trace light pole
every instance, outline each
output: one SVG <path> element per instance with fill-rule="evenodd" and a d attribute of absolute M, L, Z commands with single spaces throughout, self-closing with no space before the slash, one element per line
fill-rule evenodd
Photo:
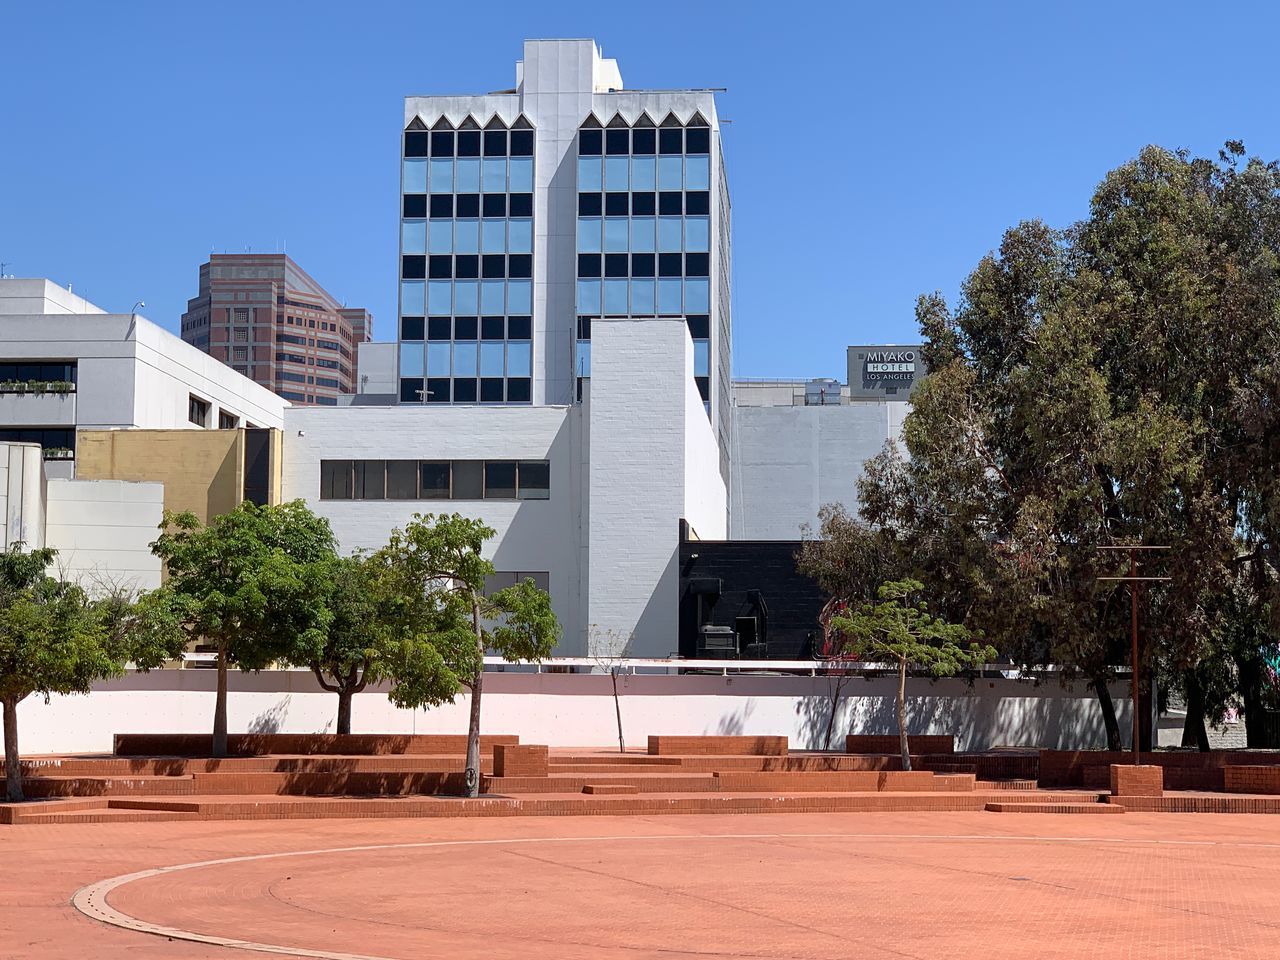
<path fill-rule="evenodd" d="M 1129 551 L 1129 576 L 1097 577 L 1097 581 L 1125 582 L 1129 584 L 1131 600 L 1131 679 L 1132 747 L 1133 763 L 1138 766 L 1141 762 L 1140 756 L 1139 637 L 1138 587 L 1141 582 L 1170 582 L 1172 577 L 1150 577 L 1138 575 L 1137 551 L 1143 550 L 1156 551 L 1167 551 L 1171 547 L 1148 545 L 1112 545 L 1096 547 L 1100 550 L 1111 551 Z"/>

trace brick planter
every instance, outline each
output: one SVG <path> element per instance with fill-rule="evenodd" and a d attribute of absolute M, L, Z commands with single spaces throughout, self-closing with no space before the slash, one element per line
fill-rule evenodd
<path fill-rule="evenodd" d="M 1110 769 L 1111 795 L 1122 797 L 1126 796 L 1159 797 L 1163 796 L 1163 767 L 1156 765 L 1135 765 L 1111 764 Z"/>
<path fill-rule="evenodd" d="M 544 745 L 520 745 L 498 744 L 494 746 L 494 777 L 547 777 L 549 772 L 548 759 L 548 747 Z"/>

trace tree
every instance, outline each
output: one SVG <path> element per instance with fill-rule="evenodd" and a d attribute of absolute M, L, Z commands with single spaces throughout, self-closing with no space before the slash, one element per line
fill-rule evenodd
<path fill-rule="evenodd" d="M 945 677 L 979 666 L 996 655 L 994 648 L 969 641 L 971 635 L 963 625 L 950 623 L 929 614 L 927 604 L 921 600 L 910 604 L 909 599 L 923 591 L 923 583 L 912 580 L 886 582 L 878 589 L 878 602 L 864 604 L 856 610 L 833 618 L 833 626 L 855 654 L 864 659 L 883 659 L 896 664 L 898 673 L 897 718 L 903 769 L 912 770 L 906 722 L 906 676 L 909 668 L 925 669 L 935 677 Z"/>
<path fill-rule="evenodd" d="M 589 629 L 593 641 L 592 645 L 595 651 L 592 656 L 598 667 L 608 672 L 611 679 L 613 703 L 615 708 L 615 718 L 618 737 L 619 753 L 625 753 L 626 749 L 618 683 L 618 679 L 623 670 L 623 662 L 631 656 L 634 643 L 634 631 L 624 636 L 613 630 L 603 630 L 593 625 Z"/>
<path fill-rule="evenodd" d="M 353 696 L 387 675 L 392 635 L 384 587 L 378 580 L 376 566 L 366 557 L 357 555 L 349 557 L 332 557 L 321 561 L 320 580 L 324 586 L 321 601 L 328 612 L 328 624 L 322 631 L 306 631 L 300 638 L 299 647 L 289 656 L 292 661 L 311 669 L 321 687 L 338 695 L 337 734 L 350 734 Z"/>
<path fill-rule="evenodd" d="M 19 542 L 0 554 L 0 704 L 3 708 L 5 755 L 6 798 L 10 803 L 23 800 L 18 735 L 17 709 L 20 702 L 33 693 L 43 695 L 47 703 L 52 694 L 88 693 L 93 681 L 120 674 L 129 660 L 139 669 L 148 670 L 179 654 L 185 639 L 180 628 L 181 614 L 159 596 L 145 595 L 136 602 L 122 592 L 94 600 L 78 585 L 49 575 L 47 571 L 57 552 L 48 548 L 25 551 Z"/>
<path fill-rule="evenodd" d="M 480 783 L 480 725 L 485 653 L 492 650 L 509 662 L 537 661 L 549 655 L 562 633 L 547 594 L 528 579 L 486 595 L 486 581 L 496 572 L 492 563 L 481 555 L 484 545 L 496 532 L 481 521 L 457 515 L 416 515 L 404 529 L 395 529 L 388 544 L 372 556 L 393 595 L 391 602 L 400 625 L 390 670 L 398 681 L 390 696 L 402 707 L 450 701 L 464 685 L 471 692 L 464 795 L 477 797 Z"/>
<path fill-rule="evenodd" d="M 224 758 L 227 750 L 227 677 L 230 666 L 257 672 L 277 660 L 286 660 L 301 647 L 321 645 L 331 615 L 323 602 L 328 584 L 324 578 L 335 555 L 335 542 L 327 520 L 316 516 L 302 501 L 260 507 L 248 501 L 202 526 L 195 514 L 166 512 L 152 551 L 165 562 L 169 577 L 160 590 L 185 612 L 184 628 L 190 640 L 207 642 L 216 648 L 217 684 L 211 755 Z"/>

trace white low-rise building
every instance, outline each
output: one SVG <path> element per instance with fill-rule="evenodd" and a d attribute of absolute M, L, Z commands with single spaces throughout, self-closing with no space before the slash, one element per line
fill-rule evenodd
<path fill-rule="evenodd" d="M 138 314 L 112 314 L 46 279 L 0 279 L 0 440 L 38 443 L 43 449 L 50 477 L 73 477 L 76 428 L 189 428 L 280 427 L 288 402 Z"/>

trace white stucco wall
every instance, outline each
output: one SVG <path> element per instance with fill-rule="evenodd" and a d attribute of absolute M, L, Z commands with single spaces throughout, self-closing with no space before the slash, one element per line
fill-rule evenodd
<path fill-rule="evenodd" d="M 115 590 L 133 592 L 159 587 L 161 580 L 161 563 L 148 546 L 156 539 L 163 511 L 163 484 L 158 482 L 135 482 L 111 480 L 68 480 L 50 479 L 47 484 L 45 544 L 59 551 L 53 565 L 65 579 L 78 582 L 91 593 Z"/>
<path fill-rule="evenodd" d="M 856 484 L 866 461 L 880 454 L 889 438 L 898 438 L 910 404 L 899 402 L 860 402 L 833 406 L 739 406 L 734 408 L 734 454 L 731 475 L 731 536 L 735 539 L 799 540 L 803 526 L 808 523 L 817 532 L 819 507 L 837 501 L 854 510 L 857 504 Z"/>
<path fill-rule="evenodd" d="M 45 479 L 42 469 L 43 462 L 41 449 L 38 444 L 0 442 L 0 493 L 5 521 L 2 549 L 8 549 L 11 545 L 21 542 L 28 550 L 45 546 L 45 516 L 44 493 Z"/>
<path fill-rule="evenodd" d="M 793 749 L 821 748 L 831 708 L 834 681 L 824 677 L 747 677 L 640 675 L 619 678 L 624 735 L 629 745 L 642 747 L 648 734 L 787 735 Z M 909 681 L 909 733 L 956 734 L 960 750 L 1002 746 L 1039 746 L 1064 749 L 1102 746 L 1106 740 L 1097 701 L 1088 690 L 1065 691 L 1056 685 L 1008 680 L 980 681 L 971 687 L 962 680 Z M 212 724 L 215 672 L 189 669 L 136 674 L 97 684 L 88 696 L 28 698 L 19 706 L 21 748 L 25 754 L 108 751 L 113 733 L 141 732 L 208 733 Z M 482 720 L 484 733 L 517 733 L 525 743 L 602 748 L 616 746 L 618 737 L 609 675 L 492 673 L 486 675 Z M 334 730 L 336 697 L 319 689 L 308 671 L 272 671 L 254 675 L 231 672 L 228 725 L 232 732 L 314 733 Z M 353 731 L 383 733 L 463 733 L 467 727 L 467 699 L 461 695 L 454 703 L 424 711 L 395 709 L 381 688 L 371 688 L 353 699 Z M 838 750 L 844 733 L 895 733 L 895 678 L 855 679 L 845 685 L 832 740 Z M 1112 691 L 1122 730 L 1129 724 L 1125 684 L 1114 684 Z"/>

